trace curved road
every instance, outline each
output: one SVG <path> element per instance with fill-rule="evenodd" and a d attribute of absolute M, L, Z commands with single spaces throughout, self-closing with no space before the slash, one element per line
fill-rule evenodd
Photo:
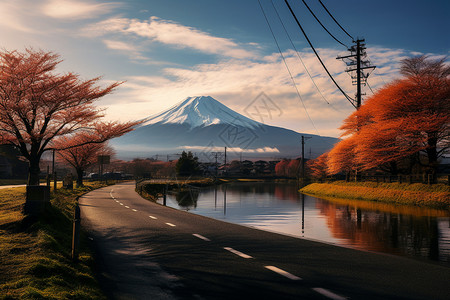
<path fill-rule="evenodd" d="M 134 190 L 134 183 L 124 183 L 93 191 L 79 199 L 83 226 L 87 229 L 96 249 L 101 284 L 109 298 L 114 299 L 450 299 L 450 268 L 405 258 L 359 251 L 271 233 L 207 218 L 155 204 L 140 197 Z"/>

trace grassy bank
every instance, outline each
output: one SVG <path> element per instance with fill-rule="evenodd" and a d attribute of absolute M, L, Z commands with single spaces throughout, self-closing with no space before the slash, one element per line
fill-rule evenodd
<path fill-rule="evenodd" d="M 0 190 L 0 299 L 105 299 L 93 274 L 93 256 L 87 244 L 85 235 L 81 237 L 79 263 L 72 263 L 71 255 L 72 221 L 74 208 L 77 197 L 94 189 L 101 185 L 88 183 L 86 187 L 71 191 L 60 189 L 51 199 L 52 206 L 47 209 L 44 215 L 37 220 L 31 220 L 22 214 L 22 209 L 25 197 L 25 187 Z"/>
<path fill-rule="evenodd" d="M 414 184 L 401 183 L 385 183 L 365 182 L 352 182 L 338 181 L 331 183 L 313 183 L 299 190 L 306 194 L 318 196 L 342 198 L 364 200 L 391 203 L 420 206 L 430 207 L 442 209 L 450 209 L 450 187 L 444 184 L 428 185 L 418 183 Z"/>

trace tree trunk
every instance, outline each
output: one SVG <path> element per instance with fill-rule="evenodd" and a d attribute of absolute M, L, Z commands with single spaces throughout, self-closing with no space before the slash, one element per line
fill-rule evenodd
<path fill-rule="evenodd" d="M 28 180 L 27 185 L 31 186 L 32 185 L 39 185 L 39 179 L 40 169 L 39 164 L 40 160 L 38 157 L 34 157 L 29 160 L 29 165 Z"/>
<path fill-rule="evenodd" d="M 84 170 L 81 168 L 76 168 L 77 178 L 76 183 L 76 187 L 78 188 L 83 186 L 83 176 Z"/>
<path fill-rule="evenodd" d="M 389 163 L 389 167 L 391 175 L 395 175 L 394 176 L 398 175 L 398 168 L 397 163 L 396 161 L 392 161 Z"/>

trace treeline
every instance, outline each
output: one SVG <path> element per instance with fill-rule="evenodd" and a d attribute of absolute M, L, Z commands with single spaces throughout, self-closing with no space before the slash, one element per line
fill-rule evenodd
<path fill-rule="evenodd" d="M 440 158 L 448 151 L 450 142 L 450 77 L 450 66 L 442 59 L 433 60 L 425 56 L 403 59 L 400 70 L 403 77 L 394 81 L 375 92 L 360 108 L 345 119 L 340 129 L 343 130 L 342 140 L 329 151 L 308 164 L 313 177 L 320 178 L 338 173 L 353 174 L 364 171 L 382 172 L 394 175 L 401 174 L 417 174 L 422 173 L 431 174 L 435 177 L 438 172 Z"/>

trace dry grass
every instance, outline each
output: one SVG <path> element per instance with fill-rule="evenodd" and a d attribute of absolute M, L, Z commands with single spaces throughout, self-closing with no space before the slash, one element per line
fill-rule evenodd
<path fill-rule="evenodd" d="M 71 246 L 72 223 L 71 216 L 77 197 L 84 193 L 95 188 L 91 186 L 73 191 L 59 190 L 51 201 L 52 205 L 39 220 L 32 220 L 21 213 L 25 197 L 25 188 L 14 188 L 0 190 L 0 299 L 105 299 L 93 274 L 93 258 L 86 241 L 82 242 L 79 263 L 73 263 L 70 256 Z"/>
<path fill-rule="evenodd" d="M 313 195 L 331 197 L 365 200 L 383 202 L 411 205 L 437 208 L 442 209 L 450 209 L 450 189 L 447 185 L 441 184 L 432 185 L 418 184 L 380 183 L 380 184 L 369 182 L 360 183 L 358 182 L 346 182 L 341 181 L 333 183 L 313 183 L 299 190 L 304 193 Z"/>

